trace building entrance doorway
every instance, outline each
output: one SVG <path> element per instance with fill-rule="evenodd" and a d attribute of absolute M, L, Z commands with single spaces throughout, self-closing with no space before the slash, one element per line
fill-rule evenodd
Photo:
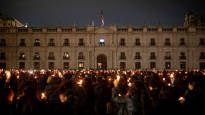
<path fill-rule="evenodd" d="M 107 69 L 107 56 L 103 54 L 101 54 L 97 56 L 97 69 Z"/>

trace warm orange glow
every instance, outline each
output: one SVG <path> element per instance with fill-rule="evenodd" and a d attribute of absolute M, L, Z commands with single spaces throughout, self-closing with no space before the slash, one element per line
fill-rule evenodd
<path fill-rule="evenodd" d="M 8 83 L 10 81 L 11 75 L 10 71 L 5 71 L 6 75 L 6 83 Z"/>
<path fill-rule="evenodd" d="M 59 93 L 59 98 L 62 103 L 65 103 L 67 100 L 67 96 L 65 96 L 65 95 L 61 93 L 60 95 Z"/>
<path fill-rule="evenodd" d="M 129 81 L 128 86 L 131 87 L 132 85 L 131 81 L 130 83 Z"/>
<path fill-rule="evenodd" d="M 8 95 L 8 99 L 9 103 L 12 103 L 13 101 L 14 95 L 14 91 L 12 90 L 10 90 L 10 94 Z"/>
<path fill-rule="evenodd" d="M 42 92 L 41 95 L 41 99 L 43 100 L 47 99 L 46 93 L 44 92 Z"/>
<path fill-rule="evenodd" d="M 80 87 L 83 85 L 83 81 L 84 80 L 80 79 L 79 80 L 77 83 Z"/>

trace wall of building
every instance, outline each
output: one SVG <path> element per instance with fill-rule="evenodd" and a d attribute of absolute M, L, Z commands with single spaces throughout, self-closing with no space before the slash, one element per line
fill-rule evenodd
<path fill-rule="evenodd" d="M 48 63 L 52 62 L 56 63 L 54 68 L 62 69 L 64 68 L 63 63 L 65 62 L 69 62 L 69 69 L 78 69 L 79 62 L 84 62 L 84 69 L 93 69 L 97 68 L 97 55 L 103 54 L 107 56 L 107 69 L 120 69 L 120 62 L 126 62 L 126 69 L 135 69 L 135 62 L 141 62 L 141 70 L 150 70 L 150 62 L 156 62 L 156 69 L 165 69 L 165 62 L 171 62 L 171 70 L 180 70 L 180 62 L 186 62 L 186 70 L 199 69 L 199 63 L 204 62 L 205 64 L 205 59 L 199 59 L 201 52 L 205 52 L 205 45 L 199 45 L 200 39 L 205 39 L 205 28 L 199 27 L 167 26 L 114 26 L 102 27 L 87 26 L 83 27 L 40 27 L 18 28 L 0 28 L 0 43 L 2 39 L 6 39 L 6 47 L 0 47 L 0 52 L 6 52 L 6 60 L 0 60 L 0 63 L 6 63 L 6 68 L 19 68 L 19 62 L 25 62 L 25 69 L 34 69 L 34 62 L 40 62 L 40 69 L 48 69 Z M 49 52 L 54 52 L 55 58 L 53 61 L 48 59 Z M 70 58 L 68 61 L 63 59 L 64 52 L 69 52 Z M 26 60 L 19 60 L 19 56 L 21 52 L 25 52 Z M 40 56 L 40 60 L 34 60 L 33 57 L 35 52 L 39 52 Z M 171 52 L 171 59 L 168 60 L 164 59 L 166 52 Z M 180 52 L 185 52 L 186 59 L 182 60 L 179 59 Z M 50 38 L 53 38 L 55 42 L 55 46 L 48 46 Z M 157 46 L 150 46 L 150 38 L 154 38 Z M 171 45 L 167 46 L 164 45 L 166 37 L 170 39 Z M 104 38 L 105 44 L 104 46 L 99 46 L 99 39 Z M 20 39 L 25 39 L 26 46 L 19 46 L 20 42 Z M 156 59 L 150 59 L 150 53 L 154 51 L 156 55 Z M 85 46 L 79 46 L 78 44 L 81 37 L 84 41 Z M 125 51 L 126 59 L 120 59 L 120 53 Z M 140 51 L 141 59 L 135 59 L 135 53 Z M 40 39 L 40 46 L 34 46 L 35 39 Z M 78 59 L 79 52 L 83 52 L 85 59 Z M 185 42 L 185 46 L 180 46 L 180 38 L 184 38 Z M 66 46 L 63 45 L 66 38 L 68 38 L 70 45 Z M 120 46 L 120 39 L 125 39 L 125 46 Z M 140 46 L 135 45 L 136 38 L 140 38 Z"/>

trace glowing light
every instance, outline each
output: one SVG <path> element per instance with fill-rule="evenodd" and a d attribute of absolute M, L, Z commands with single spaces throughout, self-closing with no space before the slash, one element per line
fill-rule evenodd
<path fill-rule="evenodd" d="M 171 84 L 174 84 L 175 76 L 174 78 L 174 73 L 171 73 L 170 76 Z"/>
<path fill-rule="evenodd" d="M 47 99 L 46 93 L 44 92 L 42 92 L 41 95 L 41 99 L 43 100 Z"/>
<path fill-rule="evenodd" d="M 163 81 L 167 80 L 165 79 L 167 78 L 163 78 Z"/>
<path fill-rule="evenodd" d="M 10 104 L 11 103 L 13 102 L 14 95 L 14 91 L 12 90 L 10 90 L 10 92 L 8 96 L 8 100 Z"/>
<path fill-rule="evenodd" d="M 185 98 L 183 97 L 179 97 L 178 101 L 182 104 L 185 102 Z"/>
<path fill-rule="evenodd" d="M 58 72 L 59 79 L 60 77 L 62 80 L 63 76 L 61 72 L 60 72 Z"/>
<path fill-rule="evenodd" d="M 17 75 L 16 78 L 19 79 L 20 77 L 21 76 Z"/>
<path fill-rule="evenodd" d="M 81 87 L 83 84 L 83 80 L 81 79 L 76 83 Z"/>
<path fill-rule="evenodd" d="M 131 87 L 132 85 L 131 81 L 130 83 L 129 81 L 128 86 Z"/>
<path fill-rule="evenodd" d="M 32 75 L 33 73 L 33 71 L 32 70 L 27 71 L 30 72 L 28 73 Z"/>
<path fill-rule="evenodd" d="M 118 96 L 123 96 L 120 94 L 118 94 Z"/>
<path fill-rule="evenodd" d="M 62 103 L 65 103 L 67 100 L 67 96 L 65 96 L 65 95 L 61 93 L 60 95 L 59 93 L 59 98 Z"/>
<path fill-rule="evenodd" d="M 5 74 L 6 72 L 6 83 L 8 83 L 10 81 L 11 75 L 10 71 L 6 71 Z"/>
<path fill-rule="evenodd" d="M 169 88 L 171 85 L 171 83 L 168 83 Z"/>
<path fill-rule="evenodd" d="M 149 90 L 152 91 L 153 89 L 153 87 L 151 86 L 149 86 Z"/>
<path fill-rule="evenodd" d="M 120 80 L 120 76 L 118 74 L 117 76 L 117 80 Z"/>

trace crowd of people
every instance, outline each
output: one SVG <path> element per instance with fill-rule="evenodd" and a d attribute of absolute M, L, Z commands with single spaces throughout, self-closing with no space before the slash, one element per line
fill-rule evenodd
<path fill-rule="evenodd" d="M 74 115 L 179 115 L 205 115 L 205 71 L 198 71 L 198 70 L 186 72 L 187 71 L 143 71 L 137 70 L 133 71 L 107 70 L 33 70 L 2 70 L 0 72 L 0 103 L 1 115 L 26 115 L 49 114 L 61 115 L 65 114 Z"/>

